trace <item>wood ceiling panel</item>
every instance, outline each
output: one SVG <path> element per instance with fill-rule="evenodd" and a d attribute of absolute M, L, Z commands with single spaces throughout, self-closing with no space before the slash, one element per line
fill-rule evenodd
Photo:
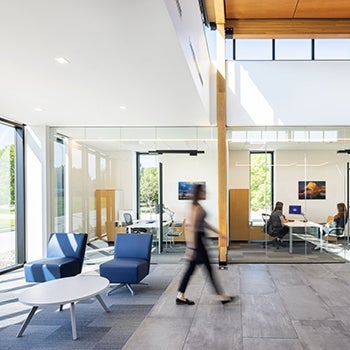
<path fill-rule="evenodd" d="M 296 38 L 300 37 L 311 38 L 350 38 L 350 0 L 206 0 L 205 3 L 207 8 L 208 16 L 210 22 L 221 23 L 223 4 L 225 8 L 225 28 L 233 28 L 234 38 L 255 38 Z"/>
<path fill-rule="evenodd" d="M 258 18 L 262 19 L 275 18 L 293 18 L 296 6 L 297 6 L 298 0 L 225 0 L 226 19 L 251 19 Z"/>
<path fill-rule="evenodd" d="M 299 0 L 295 15 L 295 18 L 350 18 L 350 1 L 348 0 Z"/>
<path fill-rule="evenodd" d="M 330 38 L 334 37 L 343 38 L 350 38 L 350 0 L 225 0 L 225 27 L 229 27 L 233 29 L 234 37 L 279 38 L 296 38 L 300 37 L 311 38 Z M 206 0 L 210 2 L 222 1 L 220 0 Z"/>
<path fill-rule="evenodd" d="M 276 19 L 250 19 L 244 20 L 230 20 L 226 21 L 226 27 L 233 27 L 234 38 L 350 38 L 350 19 Z"/>

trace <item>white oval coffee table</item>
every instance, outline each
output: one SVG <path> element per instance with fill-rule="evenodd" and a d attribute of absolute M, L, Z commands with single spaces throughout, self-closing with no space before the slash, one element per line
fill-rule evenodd
<path fill-rule="evenodd" d="M 76 320 L 75 303 L 81 300 L 96 297 L 106 312 L 110 312 L 100 295 L 103 292 L 108 289 L 109 285 L 108 279 L 95 275 L 77 275 L 77 276 L 58 279 L 41 283 L 29 288 L 19 295 L 18 299 L 21 303 L 32 306 L 32 308 L 17 335 L 17 337 L 23 336 L 22 335 L 39 306 L 59 305 L 70 304 L 71 316 L 72 334 L 74 340 L 77 339 Z"/>

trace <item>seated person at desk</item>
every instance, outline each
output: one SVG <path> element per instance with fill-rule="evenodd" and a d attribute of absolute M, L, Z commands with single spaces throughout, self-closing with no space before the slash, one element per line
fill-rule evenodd
<path fill-rule="evenodd" d="M 327 222 L 323 227 L 322 229 L 323 231 L 323 235 L 327 236 L 330 234 L 339 235 L 337 236 L 342 235 L 346 224 L 348 220 L 348 212 L 345 204 L 341 202 L 337 204 L 337 212 L 338 213 L 333 216 L 328 217 Z"/>
<path fill-rule="evenodd" d="M 285 235 L 289 232 L 289 228 L 285 225 L 288 221 L 284 215 L 283 214 L 283 203 L 279 201 L 275 203 L 275 207 L 270 216 L 271 233 L 271 237 L 272 236 L 276 237 L 276 241 L 277 247 L 279 246 L 283 246 L 282 240 Z"/>

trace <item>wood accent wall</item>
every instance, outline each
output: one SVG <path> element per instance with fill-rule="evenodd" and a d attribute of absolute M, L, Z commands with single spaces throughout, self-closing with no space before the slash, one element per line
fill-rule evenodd
<path fill-rule="evenodd" d="M 249 211 L 249 189 L 229 189 L 229 223 L 230 237 L 230 241 L 250 241 Z"/>

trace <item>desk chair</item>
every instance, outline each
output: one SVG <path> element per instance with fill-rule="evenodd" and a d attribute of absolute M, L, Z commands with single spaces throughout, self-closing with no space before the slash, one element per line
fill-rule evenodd
<path fill-rule="evenodd" d="M 344 249 L 349 249 L 349 229 L 348 227 L 349 223 L 347 219 L 344 228 L 340 227 L 333 227 L 329 228 L 329 232 L 324 235 L 323 236 L 322 227 L 319 231 L 319 236 L 320 240 L 323 240 L 327 243 L 323 247 L 328 250 L 329 245 L 327 244 L 331 243 L 337 243 L 339 239 L 344 240 L 343 243 L 347 247 Z M 315 245 L 314 250 L 320 250 L 321 246 L 319 244 Z"/>
<path fill-rule="evenodd" d="M 341 236 L 343 237 L 347 231 L 347 223 L 346 221 L 344 228 L 342 227 L 331 227 L 329 230 L 328 235 L 340 237 Z"/>
<path fill-rule="evenodd" d="M 172 220 L 166 232 L 166 249 L 169 241 L 170 248 L 174 242 L 174 238 L 176 237 L 180 237 L 185 231 L 185 219 L 181 222 L 183 223 L 174 223 Z"/>
<path fill-rule="evenodd" d="M 132 217 L 130 213 L 125 213 L 123 214 L 124 218 L 127 228 L 128 233 L 143 233 L 147 232 L 147 229 L 142 227 L 131 227 L 134 225 Z"/>
<path fill-rule="evenodd" d="M 272 245 L 277 247 L 278 250 L 279 248 L 279 244 L 278 246 L 277 241 L 276 237 L 277 237 L 276 233 L 273 232 L 272 228 L 269 224 L 270 214 L 266 213 L 261 213 L 264 224 L 263 228 L 263 232 L 268 235 L 271 239 L 263 243 L 263 248 L 267 247 L 268 245 Z"/>

